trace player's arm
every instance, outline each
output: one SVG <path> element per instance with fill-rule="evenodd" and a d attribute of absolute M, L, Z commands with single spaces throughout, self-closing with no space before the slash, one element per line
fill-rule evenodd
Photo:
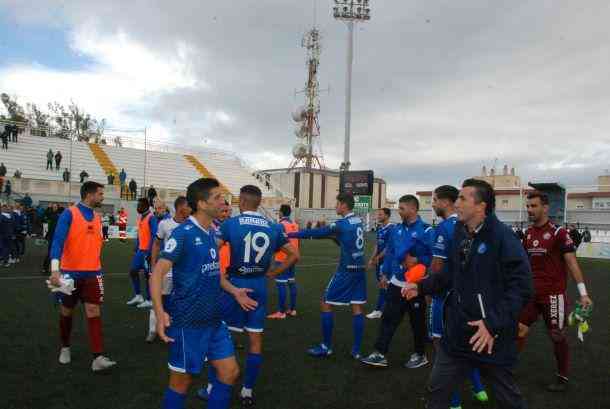
<path fill-rule="evenodd" d="M 378 264 L 379 257 L 378 256 L 378 248 L 377 243 L 374 248 L 373 254 L 371 256 L 368 263 L 368 268 L 372 268 L 374 266 Z"/>
<path fill-rule="evenodd" d="M 149 220 L 149 225 L 151 234 L 151 238 L 148 250 L 150 255 L 152 251 L 152 247 L 157 236 L 158 227 L 158 223 L 157 218 L 153 215 Z"/>
<path fill-rule="evenodd" d="M 51 253 L 51 272 L 50 281 L 52 285 L 60 286 L 60 262 L 65 242 L 68 235 L 72 220 L 72 212 L 67 208 L 60 216 L 57 223 L 52 242 Z"/>
<path fill-rule="evenodd" d="M 316 239 L 327 238 L 336 234 L 337 230 L 336 224 L 332 223 L 331 225 L 319 228 L 305 229 L 297 232 L 293 232 L 288 234 L 288 238 L 309 239 L 311 238 Z"/>
<path fill-rule="evenodd" d="M 279 250 L 287 256 L 285 260 L 280 264 L 273 268 L 268 271 L 266 275 L 270 278 L 273 278 L 280 274 L 293 265 L 297 262 L 300 256 L 298 250 L 293 247 L 290 243 L 285 243 Z"/>
<path fill-rule="evenodd" d="M 162 284 L 165 276 L 172 267 L 173 263 L 171 260 L 162 257 L 154 266 L 149 282 L 151 297 L 155 314 L 157 318 L 157 332 L 160 338 L 165 342 L 173 342 L 174 340 L 166 335 L 165 332 L 166 328 L 171 324 L 170 316 L 164 311 L 162 299 Z"/>
<path fill-rule="evenodd" d="M 228 279 L 226 273 L 221 273 L 221 285 L 222 289 L 234 297 L 243 310 L 249 311 L 254 310 L 258 306 L 258 302 L 249 297 L 248 294 L 254 290 L 247 288 L 239 288 L 234 286 Z"/>
<path fill-rule="evenodd" d="M 151 255 L 150 266 L 151 264 L 151 269 L 154 268 L 154 267 L 157 262 L 161 247 L 161 240 L 156 235 L 152 245 Z"/>
<path fill-rule="evenodd" d="M 577 260 L 575 252 L 568 252 L 563 255 L 568 270 L 573 278 L 577 284 L 577 288 L 580 296 L 580 302 L 583 307 L 588 307 L 592 305 L 592 301 L 587 292 L 586 286 L 584 282 L 584 276 L 580 267 Z"/>

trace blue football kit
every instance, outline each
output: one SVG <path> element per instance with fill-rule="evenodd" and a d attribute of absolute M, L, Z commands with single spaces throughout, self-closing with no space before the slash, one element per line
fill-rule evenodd
<path fill-rule="evenodd" d="M 228 358 L 234 355 L 233 344 L 228 329 L 222 321 L 222 313 L 219 302 L 222 292 L 220 281 L 220 267 L 217 247 L 213 231 L 204 229 L 192 215 L 187 221 L 175 228 L 160 254 L 160 258 L 172 261 L 173 287 L 169 296 L 172 304 L 171 317 L 171 324 L 166 334 L 175 340 L 170 345 L 169 360 L 168 367 L 175 372 L 194 374 L 200 373 L 205 358 L 212 361 Z"/>
<path fill-rule="evenodd" d="M 266 313 L 267 292 L 266 275 L 273 261 L 275 253 L 288 243 L 287 237 L 280 225 L 270 221 L 257 212 L 247 211 L 239 215 L 228 219 L 220 226 L 221 239 L 230 244 L 230 263 L 227 269 L 229 280 L 233 285 L 239 288 L 248 288 L 253 290 L 248 296 L 258 302 L 257 308 L 252 311 L 244 311 L 234 298 L 226 294 L 223 298 L 223 316 L 230 329 L 234 331 L 263 332 Z"/>

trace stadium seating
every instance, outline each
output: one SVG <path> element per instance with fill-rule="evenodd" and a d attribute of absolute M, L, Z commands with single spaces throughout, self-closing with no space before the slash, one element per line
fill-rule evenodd
<path fill-rule="evenodd" d="M 0 162 L 4 163 L 8 170 L 7 176 L 11 177 L 16 169 L 20 169 L 23 178 L 27 178 L 58 181 L 62 181 L 63 170 L 70 167 L 70 142 L 63 139 L 33 136 L 23 133 L 19 135 L 19 143 L 9 143 L 9 151 L 0 151 Z M 83 142 L 73 142 L 72 147 L 72 181 L 78 181 L 80 172 L 85 169 L 89 175 L 89 179 L 103 183 L 107 182 L 106 175 L 92 154 L 88 144 Z M 59 150 L 62 154 L 61 170 L 57 171 L 46 170 L 46 156 L 49 149 L 55 153 Z"/>

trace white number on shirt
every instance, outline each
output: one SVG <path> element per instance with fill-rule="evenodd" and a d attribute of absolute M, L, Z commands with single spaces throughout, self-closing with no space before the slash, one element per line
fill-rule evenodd
<path fill-rule="evenodd" d="M 356 248 L 361 251 L 364 246 L 364 240 L 363 231 L 362 227 L 358 227 L 356 231 L 357 237 L 356 244 Z"/>
<path fill-rule="evenodd" d="M 249 263 L 250 261 L 252 249 L 256 254 L 254 262 L 259 263 L 261 259 L 264 255 L 270 244 L 270 240 L 267 234 L 263 232 L 258 232 L 253 235 L 250 231 L 244 238 L 245 245 L 244 252 L 244 263 Z M 260 237 L 263 241 L 262 245 L 259 245 L 257 242 Z"/>

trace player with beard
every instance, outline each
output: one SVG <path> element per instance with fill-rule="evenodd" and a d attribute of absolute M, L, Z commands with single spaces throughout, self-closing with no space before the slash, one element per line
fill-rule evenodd
<path fill-rule="evenodd" d="M 81 202 L 65 210 L 59 218 L 52 243 L 51 256 L 51 274 L 48 285 L 57 288 L 65 286 L 67 281 L 73 280 L 73 289 L 70 294 L 58 292 L 61 305 L 59 325 L 62 345 L 59 358 L 60 364 L 67 364 L 71 362 L 70 340 L 74 308 L 80 300 L 84 305 L 88 328 L 90 347 L 93 357 L 91 368 L 94 372 L 102 371 L 110 368 L 117 363 L 104 356 L 102 325 L 100 316 L 104 292 L 101 262 L 101 252 L 103 241 L 101 216 L 93 210 L 100 207 L 104 199 L 104 186 L 90 180 L 81 186 Z"/>
<path fill-rule="evenodd" d="M 579 302 L 585 308 L 591 307 L 592 301 L 587 292 L 582 272 L 576 258 L 576 248 L 566 229 L 551 222 L 549 218 L 549 200 L 546 194 L 539 192 L 533 192 L 528 195 L 527 206 L 528 216 L 532 224 L 527 230 L 525 235 L 524 244 L 528 254 L 533 274 L 534 296 L 521 313 L 519 321 L 519 331 L 517 341 L 519 351 L 523 349 L 530 326 L 537 321 L 539 315 L 543 316 L 549 335 L 553 343 L 558 372 L 555 381 L 547 386 L 547 390 L 554 392 L 566 391 L 568 383 L 569 361 L 569 347 L 566 335 L 567 299 L 567 277 L 569 272 L 576 282 L 580 298 Z"/>

